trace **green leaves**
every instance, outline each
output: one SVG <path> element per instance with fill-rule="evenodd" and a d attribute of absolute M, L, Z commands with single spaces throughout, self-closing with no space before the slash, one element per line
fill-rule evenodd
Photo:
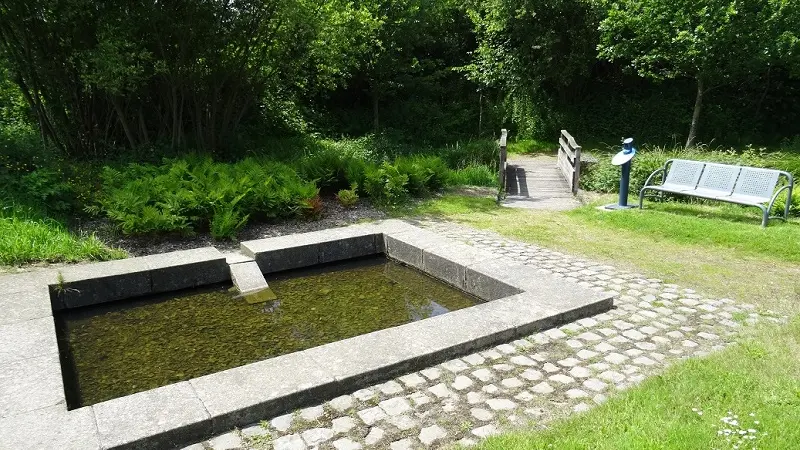
<path fill-rule="evenodd" d="M 95 210 L 101 210 L 127 234 L 172 233 L 190 233 L 207 228 L 216 239 L 231 238 L 253 217 L 263 220 L 268 219 L 288 218 L 300 213 L 310 200 L 318 195 L 316 184 L 302 181 L 290 167 L 277 163 L 247 159 L 235 164 L 217 163 L 208 158 L 187 158 L 165 162 L 162 166 L 130 165 L 125 173 L 109 169 L 105 170 L 103 193 Z"/>
<path fill-rule="evenodd" d="M 778 63 L 773 58 L 783 28 L 782 19 L 784 11 L 778 1 L 748 0 L 621 0 L 612 3 L 607 16 L 599 25 L 600 34 L 599 55 L 612 61 L 623 61 L 627 67 L 641 76 L 658 80 L 682 77 L 705 78 L 711 86 L 727 83 L 730 79 L 740 79 L 753 73 L 760 74 L 764 65 Z"/>

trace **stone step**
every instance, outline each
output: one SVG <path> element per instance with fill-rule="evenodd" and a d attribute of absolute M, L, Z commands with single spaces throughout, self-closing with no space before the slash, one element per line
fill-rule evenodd
<path fill-rule="evenodd" d="M 251 260 L 250 261 L 232 264 L 230 266 L 231 276 L 234 284 L 242 295 L 245 295 L 270 288 L 264 277 L 258 265 L 255 261 Z"/>

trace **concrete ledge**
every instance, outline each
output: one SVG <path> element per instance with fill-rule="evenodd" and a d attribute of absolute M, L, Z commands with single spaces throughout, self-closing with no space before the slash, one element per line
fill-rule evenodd
<path fill-rule="evenodd" d="M 48 450 L 52 449 L 65 450 L 97 450 L 101 449 L 93 412 L 91 407 L 68 411 L 62 406 L 55 406 L 26 413 L 7 418 L 0 419 L 0 448 L 20 450 L 25 449 Z"/>
<path fill-rule="evenodd" d="M 51 281 L 50 287 L 53 301 L 53 311 L 80 307 L 145 295 L 151 293 L 151 279 L 146 260 L 141 257 L 121 260 L 68 267 L 60 271 L 61 279 Z"/>
<path fill-rule="evenodd" d="M 44 278 L 38 286 L 30 287 L 26 290 L 8 293 L 4 291 L 0 291 L 0 320 L 0 324 L 9 324 L 17 322 L 40 318 L 52 317 L 52 309 L 50 292 Z"/>
<path fill-rule="evenodd" d="M 498 260 L 499 256 L 475 248 L 462 243 L 449 243 L 445 246 L 432 247 L 423 251 L 423 256 L 422 267 L 424 271 L 462 290 L 467 291 L 466 276 L 466 268 L 470 266 L 481 262 Z"/>
<path fill-rule="evenodd" d="M 53 319 L 49 317 L 3 325 L 0 325 L 0 365 L 39 356 L 50 355 L 58 355 L 58 347 Z"/>
<path fill-rule="evenodd" d="M 175 448 L 188 442 L 200 440 L 208 435 L 211 430 L 210 416 L 189 382 L 181 382 L 148 391 L 138 393 L 101 403 L 92 406 L 95 416 L 102 447 L 106 449 L 150 449 Z"/>
<path fill-rule="evenodd" d="M 219 433 L 260 420 L 271 415 L 276 411 L 285 412 L 334 394 L 334 380 L 327 369 L 318 365 L 304 352 L 297 352 L 197 378 L 189 381 L 211 417 L 213 433 Z"/>
<path fill-rule="evenodd" d="M 159 293 L 225 282 L 231 279 L 227 262 L 225 256 L 217 249 L 213 247 L 201 248 L 147 256 L 143 258 L 150 273 L 152 285 L 151 293 Z"/>
<path fill-rule="evenodd" d="M 0 278 L 0 284 L 10 288 L 0 295 L 4 316 L 0 320 L 0 448 L 149 449 L 174 448 L 271 416 L 275 416 L 406 373 L 611 308 L 613 295 L 597 292 L 463 244 L 450 242 L 435 234 L 400 221 L 387 221 L 373 225 L 362 225 L 242 243 L 242 253 L 254 260 L 235 263 L 229 268 L 226 257 L 213 247 L 63 269 L 64 284 L 59 286 L 55 271 L 19 276 L 16 288 L 9 277 Z M 422 270 L 487 301 L 477 306 L 285 355 L 67 412 L 47 286 L 56 293 L 51 305 L 57 310 L 225 281 L 239 269 L 259 274 L 307 266 L 381 253 Z M 237 286 L 246 282 L 236 274 Z"/>
<path fill-rule="evenodd" d="M 109 302 L 151 294 L 159 293 L 217 283 L 231 280 L 226 259 L 215 247 L 202 248 L 92 264 L 68 267 L 60 272 L 62 280 L 51 278 L 50 287 L 52 306 L 55 311 Z"/>
<path fill-rule="evenodd" d="M 499 280 L 493 275 L 472 266 L 465 268 L 465 291 L 471 294 L 490 301 L 518 294 L 524 291 L 513 285 L 503 282 Z"/>
<path fill-rule="evenodd" d="M 241 242 L 241 252 L 245 255 L 254 259 L 265 274 L 354 258 L 382 253 L 382 236 L 379 229 L 373 226 L 357 225 L 357 226 L 313 232 L 245 242 Z"/>
<path fill-rule="evenodd" d="M 53 282 L 55 276 L 53 271 L 45 270 L 47 271 L 40 271 L 6 275 L 0 276 L 0 296 L 6 296 L 14 293 L 37 290 L 44 286 Z"/>
<path fill-rule="evenodd" d="M 66 403 L 58 354 L 50 354 L 6 363 L 0 365 L 0 418 L 12 416 L 40 409 L 58 405 L 66 410 Z"/>
<path fill-rule="evenodd" d="M 387 256 L 413 267 L 424 270 L 423 257 L 423 252 L 430 249 L 454 244 L 443 240 L 440 236 L 426 230 L 418 229 L 414 230 L 395 233 L 392 232 L 384 234 L 384 241 L 385 245 L 384 250 Z"/>

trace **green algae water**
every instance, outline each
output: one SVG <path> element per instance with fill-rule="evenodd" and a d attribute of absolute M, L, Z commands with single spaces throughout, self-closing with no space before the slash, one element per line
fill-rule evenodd
<path fill-rule="evenodd" d="M 479 300 L 420 272 L 382 257 L 377 257 L 287 272 L 266 277 L 278 300 L 260 304 L 249 304 L 226 286 L 219 286 L 65 311 L 56 316 L 68 404 L 72 408 L 84 406 L 328 343 L 475 305 Z"/>

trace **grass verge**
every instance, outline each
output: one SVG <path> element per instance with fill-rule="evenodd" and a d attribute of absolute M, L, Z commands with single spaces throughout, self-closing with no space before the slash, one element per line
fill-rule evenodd
<path fill-rule="evenodd" d="M 791 315 L 800 313 L 800 283 L 800 223 L 774 221 L 767 229 L 760 228 L 757 211 L 724 205 L 676 204 L 649 204 L 646 210 L 599 212 L 594 206 L 614 202 L 614 196 L 600 197 L 594 204 L 566 212 L 535 211 L 496 207 L 493 199 L 450 195 L 420 204 L 406 213 L 442 218 L 497 232 L 508 237 L 627 268 L 721 297 L 732 297 Z M 747 332 L 740 343 L 707 358 L 686 360 L 586 413 L 551 423 L 546 430 L 529 429 L 494 437 L 478 445 L 482 450 L 563 449 L 721 449 L 750 448 L 791 449 L 800 439 L 800 358 L 800 315 L 787 326 L 764 326 Z"/>
<path fill-rule="evenodd" d="M 795 448 L 800 439 L 800 380 L 800 360 L 796 356 L 800 350 L 800 318 L 785 327 L 761 329 L 761 334 L 707 358 L 688 360 L 674 366 L 661 375 L 650 378 L 638 387 L 613 397 L 606 403 L 586 413 L 555 423 L 548 430 L 511 433 L 491 438 L 477 447 L 484 450 L 561 449 L 696 449 L 743 448 L 786 449 Z M 725 436 L 725 428 L 738 434 L 739 428 L 754 439 Z M 721 420 L 727 416 L 738 422 L 738 426 L 728 425 Z M 744 445 L 734 446 L 740 439 Z"/>
<path fill-rule="evenodd" d="M 108 247 L 94 236 L 78 237 L 68 232 L 61 224 L 52 220 L 38 220 L 14 216 L 10 217 L 0 217 L 0 265 L 18 265 L 41 262 L 75 262 L 85 260 L 100 260 L 121 259 L 128 255 L 122 250 Z"/>
<path fill-rule="evenodd" d="M 643 271 L 651 276 L 698 289 L 702 292 L 720 297 L 730 297 L 789 314 L 800 313 L 800 223 L 773 221 L 767 229 L 760 228 L 757 211 L 735 207 L 680 204 L 649 204 L 645 210 L 633 210 L 610 213 L 595 210 L 596 204 L 613 203 L 613 196 L 603 197 L 593 204 L 568 212 L 537 211 L 497 207 L 493 199 L 450 195 L 418 204 L 401 214 L 445 218 L 477 228 L 493 230 L 507 237 L 608 263 L 633 271 Z"/>

